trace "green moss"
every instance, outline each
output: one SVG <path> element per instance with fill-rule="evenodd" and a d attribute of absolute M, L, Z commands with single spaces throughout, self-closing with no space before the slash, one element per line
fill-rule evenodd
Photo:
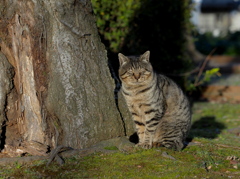
<path fill-rule="evenodd" d="M 108 146 L 103 149 L 110 150 L 117 150 L 119 149 L 115 146 Z"/>
<path fill-rule="evenodd" d="M 208 125 L 198 124 L 192 129 L 191 134 L 198 135 L 191 140 L 196 145 L 187 146 L 184 150 L 179 152 L 170 150 L 164 148 L 145 150 L 141 149 L 126 153 L 119 152 L 107 154 L 101 153 L 97 153 L 81 158 L 77 156 L 66 159 L 66 163 L 62 166 L 60 166 L 55 163 L 50 164 L 50 166 L 46 167 L 46 161 L 35 162 L 29 165 L 21 165 L 20 168 L 16 165 L 10 166 L 2 166 L 0 176 L 3 178 L 11 177 L 20 178 L 45 178 L 49 177 L 62 178 L 132 178 L 136 179 L 149 178 L 153 179 L 161 178 L 165 179 L 180 178 L 230 178 L 240 178 L 239 167 L 240 160 L 235 166 L 227 158 L 230 156 L 235 156 L 240 158 L 239 145 L 239 137 L 233 134 L 228 133 L 227 130 L 233 127 L 240 125 L 240 119 L 239 121 L 240 112 L 238 112 L 240 105 L 225 104 L 195 103 L 193 107 L 193 123 L 207 116 L 212 116 L 216 120 L 204 121 Z M 213 134 L 210 138 L 199 135 L 194 131 L 202 128 L 215 129 L 214 126 L 219 127 L 220 122 L 224 127 L 217 135 Z M 161 153 L 165 151 L 177 160 L 172 160 L 163 156 Z M 110 146 L 105 148 L 106 149 L 111 150 L 116 149 L 115 146 Z"/>

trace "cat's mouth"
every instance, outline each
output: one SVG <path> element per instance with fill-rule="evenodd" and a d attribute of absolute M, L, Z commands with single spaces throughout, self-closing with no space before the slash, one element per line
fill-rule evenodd
<path fill-rule="evenodd" d="M 151 76 L 142 76 L 144 77 L 136 78 L 133 80 L 137 83 L 141 83 L 144 82 L 149 81 L 149 77 Z"/>
<path fill-rule="evenodd" d="M 144 79 L 136 79 L 134 80 L 130 83 L 137 84 L 143 83 L 147 80 Z"/>

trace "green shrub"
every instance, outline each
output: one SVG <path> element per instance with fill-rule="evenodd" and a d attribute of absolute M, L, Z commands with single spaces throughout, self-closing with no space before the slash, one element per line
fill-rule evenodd
<path fill-rule="evenodd" d="M 121 52 L 126 55 L 136 55 L 143 54 L 146 50 L 151 50 L 151 57 L 150 59 L 154 68 L 159 72 L 168 75 L 173 78 L 177 76 L 177 74 L 185 72 L 191 67 L 191 61 L 188 57 L 186 51 L 186 34 L 190 34 L 191 26 L 189 19 L 191 10 L 190 5 L 190 0 L 185 0 L 181 1 L 177 0 L 160 1 L 154 0 L 124 0 L 120 1 L 98 0 L 92 0 L 93 8 L 97 18 L 97 25 L 103 42 L 108 50 L 109 58 L 115 69 L 119 68 L 118 67 L 117 53 Z M 178 77 L 174 79 L 179 81 L 179 80 L 183 82 L 182 78 Z"/>
<path fill-rule="evenodd" d="M 211 51 L 212 49 L 216 48 L 216 52 L 213 54 L 222 55 L 230 55 L 235 56 L 240 55 L 240 50 L 239 52 L 240 46 L 240 32 L 236 32 L 234 33 L 228 33 L 228 34 L 224 36 L 215 37 L 211 34 L 213 33 L 197 34 L 195 36 L 195 40 L 196 38 L 195 44 L 196 48 L 202 53 L 206 55 L 208 55 Z"/>
<path fill-rule="evenodd" d="M 121 48 L 121 44 L 122 45 L 125 37 L 129 33 L 131 25 L 130 24 L 133 18 L 136 11 L 140 8 L 141 4 L 141 0 L 123 0 L 119 1 L 103 0 L 92 0 L 95 15 L 97 16 L 97 24 L 99 31 L 100 35 L 102 36 L 102 40 L 106 43 L 106 48 L 112 52 L 113 52 L 117 53 Z"/>

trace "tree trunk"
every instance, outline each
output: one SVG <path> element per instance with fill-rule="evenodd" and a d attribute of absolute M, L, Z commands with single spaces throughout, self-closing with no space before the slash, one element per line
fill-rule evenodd
<path fill-rule="evenodd" d="M 1 82 L 0 91 L 0 121 L 2 125 L 1 130 L 1 144 L 2 150 L 6 145 L 21 146 L 24 141 L 36 141 L 52 147 L 59 145 L 64 145 L 76 148 L 82 148 L 87 147 L 99 141 L 119 136 L 128 135 L 133 134 L 132 122 L 125 106 L 125 102 L 119 101 L 121 112 L 118 109 L 114 95 L 114 81 L 111 77 L 107 62 L 107 58 L 106 51 L 98 35 L 94 17 L 92 11 L 90 0 L 28 0 L 24 1 L 20 0 L 13 1 L 9 0 L 1 0 L 0 5 L 0 45 L 1 49 L 0 56 L 0 78 Z"/>

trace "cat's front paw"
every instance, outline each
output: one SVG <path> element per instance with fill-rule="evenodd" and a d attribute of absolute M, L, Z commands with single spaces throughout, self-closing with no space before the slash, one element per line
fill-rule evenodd
<path fill-rule="evenodd" d="M 162 147 L 164 146 L 159 142 L 153 142 L 153 148 L 157 148 Z"/>
<path fill-rule="evenodd" d="M 135 145 L 137 146 L 135 147 L 140 147 L 144 149 L 151 149 L 152 147 L 152 145 L 148 143 L 139 143 Z"/>

